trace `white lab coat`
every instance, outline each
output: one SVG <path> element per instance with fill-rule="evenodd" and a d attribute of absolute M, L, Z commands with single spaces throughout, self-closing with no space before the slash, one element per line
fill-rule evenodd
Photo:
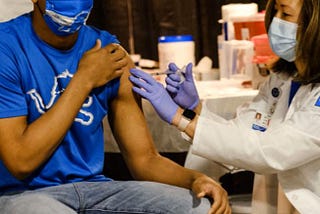
<path fill-rule="evenodd" d="M 8 21 L 9 20 L 25 13 L 32 11 L 33 7 L 33 4 L 31 0 L 1 0 L 0 3 L 0 22 Z"/>
<path fill-rule="evenodd" d="M 291 84 L 291 79 L 284 75 L 272 74 L 269 79 L 262 87 L 258 94 L 251 103 L 240 106 L 237 110 L 237 118 L 230 120 L 226 120 L 219 116 L 209 111 L 204 104 L 196 129 L 192 149 L 192 153 L 217 162 L 228 164 L 253 171 L 262 174 L 271 174 L 276 173 L 279 181 L 288 199 L 299 212 L 303 214 L 308 214 L 319 213 L 320 207 L 320 88 L 320 84 L 311 85 L 304 85 L 299 88 L 289 108 L 288 107 L 288 102 Z M 264 132 L 252 129 L 253 124 L 257 124 L 256 116 L 257 112 L 262 113 L 262 119 L 270 119 L 267 128 Z M 279 95 L 277 98 L 271 94 L 273 88 L 278 88 Z"/>

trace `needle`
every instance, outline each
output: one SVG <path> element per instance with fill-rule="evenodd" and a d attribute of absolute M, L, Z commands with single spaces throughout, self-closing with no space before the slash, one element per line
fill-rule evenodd
<path fill-rule="evenodd" d="M 175 72 L 174 72 L 167 70 L 163 72 L 158 72 L 150 73 L 150 75 L 155 76 L 164 75 L 173 74 L 177 74 L 179 75 L 181 80 L 180 80 L 179 84 L 183 83 L 185 79 L 185 72 L 186 66 L 182 67 L 184 68 L 179 69 Z"/>
<path fill-rule="evenodd" d="M 149 73 L 153 76 L 164 75 L 169 74 L 173 74 L 176 72 L 172 72 L 166 71 L 165 72 L 161 72 Z"/>

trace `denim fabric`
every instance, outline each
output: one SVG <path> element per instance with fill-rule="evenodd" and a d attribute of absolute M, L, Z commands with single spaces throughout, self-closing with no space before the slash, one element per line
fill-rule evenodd
<path fill-rule="evenodd" d="M 207 213 L 210 207 L 210 202 L 206 199 L 197 199 L 190 190 L 173 186 L 152 182 L 128 181 L 110 181 L 108 182 L 85 182 L 69 184 L 29 191 L 11 195 L 7 194 L 0 197 L 0 209 L 2 214 L 44 214 L 65 214 L 80 213 L 93 214 L 97 213 L 112 214 L 142 214 L 146 213 L 153 214 L 203 214 Z"/>

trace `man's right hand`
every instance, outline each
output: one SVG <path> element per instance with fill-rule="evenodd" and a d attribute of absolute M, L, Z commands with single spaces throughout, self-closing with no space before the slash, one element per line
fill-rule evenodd
<path fill-rule="evenodd" d="M 125 50 L 118 44 L 110 44 L 104 47 L 101 47 L 101 41 L 97 39 L 95 46 L 84 54 L 79 64 L 77 73 L 79 75 L 83 74 L 86 79 L 86 83 L 90 85 L 91 88 L 99 87 L 104 85 L 110 81 L 121 76 L 125 70 L 124 68 L 128 65 L 128 56 Z"/>

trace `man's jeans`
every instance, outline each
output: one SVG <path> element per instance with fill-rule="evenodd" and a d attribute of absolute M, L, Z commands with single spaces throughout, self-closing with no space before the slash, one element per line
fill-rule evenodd
<path fill-rule="evenodd" d="M 46 188 L 14 194 L 7 194 L 0 196 L 0 208 L 1 214 L 66 214 L 85 213 L 92 214 L 96 213 L 111 214 L 142 214 L 146 213 L 153 214 L 206 214 L 211 206 L 209 200 L 205 199 L 198 199 L 190 190 L 173 186 L 152 182 L 128 181 L 110 181 L 106 182 L 85 182 L 69 184 Z"/>

